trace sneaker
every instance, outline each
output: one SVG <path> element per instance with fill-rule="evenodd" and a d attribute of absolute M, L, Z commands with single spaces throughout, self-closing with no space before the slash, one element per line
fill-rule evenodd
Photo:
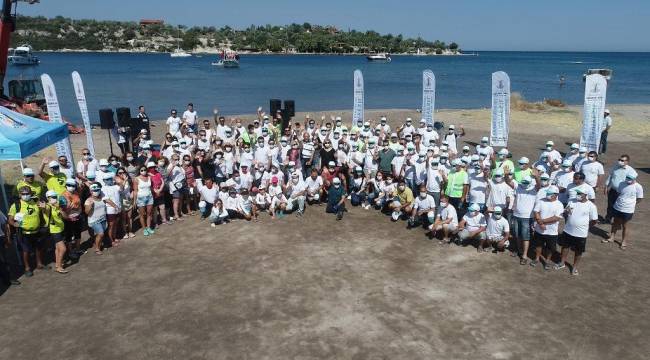
<path fill-rule="evenodd" d="M 211 225 L 210 226 L 214 228 L 216 227 L 216 224 L 215 223 L 211 223 Z"/>
<path fill-rule="evenodd" d="M 510 242 L 511 241 L 507 240 L 504 242 L 504 248 L 508 248 L 510 244 Z"/>
<path fill-rule="evenodd" d="M 338 212 L 336 218 L 336 220 L 341 220 L 343 216 L 343 213 L 342 212 Z"/>
<path fill-rule="evenodd" d="M 31 277 L 33 276 L 33 272 L 30 270 L 28 270 L 24 272 L 24 275 L 27 277 Z"/>
<path fill-rule="evenodd" d="M 145 236 L 149 236 L 150 234 L 148 227 L 147 229 L 146 227 L 143 231 L 143 235 Z"/>
<path fill-rule="evenodd" d="M 560 270 L 565 268 L 566 267 L 564 263 L 557 263 L 553 266 L 554 270 Z"/>
<path fill-rule="evenodd" d="M 544 270 L 548 271 L 549 269 L 550 271 L 551 267 L 548 263 L 544 263 L 543 266 Z"/>
<path fill-rule="evenodd" d="M 150 234 L 154 234 L 155 232 L 155 230 L 151 228 L 149 228 L 149 232 Z"/>
<path fill-rule="evenodd" d="M 538 263 L 538 261 L 536 260 L 531 260 L 529 263 L 530 266 L 532 267 L 536 267 Z"/>
<path fill-rule="evenodd" d="M 576 276 L 580 274 L 579 273 L 577 269 L 573 269 L 571 272 L 571 274 Z"/>

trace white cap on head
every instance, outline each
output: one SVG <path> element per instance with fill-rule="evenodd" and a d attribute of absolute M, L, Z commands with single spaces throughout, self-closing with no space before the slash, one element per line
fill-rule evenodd
<path fill-rule="evenodd" d="M 499 150 L 498 154 L 501 155 L 508 155 L 509 152 L 508 151 L 506 148 L 503 148 Z"/>
<path fill-rule="evenodd" d="M 455 130 L 455 125 L 451 124 L 453 125 L 449 125 L 449 129 L 453 130 L 454 128 Z"/>
<path fill-rule="evenodd" d="M 146 163 L 147 168 L 149 168 L 156 167 L 156 163 L 152 162 L 154 161 L 150 161 Z"/>
<path fill-rule="evenodd" d="M 562 167 L 571 167 L 572 165 L 572 161 L 568 159 L 564 159 L 562 163 Z"/>
<path fill-rule="evenodd" d="M 426 120 L 424 119 L 420 119 L 419 123 L 420 121 L 421 125 L 422 123 L 426 123 Z"/>
<path fill-rule="evenodd" d="M 553 146 L 554 144 L 555 143 L 551 140 L 550 140 L 546 142 L 547 147 L 548 145 Z"/>
<path fill-rule="evenodd" d="M 107 160 L 108 159 L 102 158 L 99 162 L 99 166 L 108 166 L 109 164 Z"/>
<path fill-rule="evenodd" d="M 333 183 L 336 184 L 340 184 L 341 181 L 340 180 L 338 177 L 336 177 L 333 179 Z"/>
<path fill-rule="evenodd" d="M 477 203 L 473 203 L 469 206 L 468 210 L 471 211 L 480 211 L 480 207 Z"/>
<path fill-rule="evenodd" d="M 520 164 L 527 164 L 529 163 L 529 159 L 526 157 L 521 157 L 518 162 Z"/>
<path fill-rule="evenodd" d="M 393 132 L 391 135 L 391 137 L 398 137 L 397 133 Z"/>
<path fill-rule="evenodd" d="M 412 122 L 412 119 L 409 117 L 407 117 L 406 120 L 406 122 Z"/>
<path fill-rule="evenodd" d="M 572 144 L 571 144 L 570 148 L 573 149 L 577 149 L 575 150 L 579 149 L 579 144 L 575 143 L 574 143 Z"/>
<path fill-rule="evenodd" d="M 480 158 L 478 154 L 474 154 L 472 155 L 471 156 L 471 160 L 474 161 L 478 161 Z"/>
<path fill-rule="evenodd" d="M 26 176 L 33 176 L 34 174 L 34 172 L 32 168 L 24 168 L 22 172 L 23 175 Z"/>
<path fill-rule="evenodd" d="M 359 166 L 356 166 L 355 169 L 356 172 L 361 172 L 362 170 L 363 169 Z"/>
<path fill-rule="evenodd" d="M 462 147 L 462 150 L 470 150 L 470 147 L 467 145 L 466 145 Z"/>
<path fill-rule="evenodd" d="M 610 112 L 610 110 L 609 109 L 605 109 L 604 112 L 605 113 L 609 114 Z"/>
<path fill-rule="evenodd" d="M 494 176 L 503 176 L 504 174 L 504 173 L 503 169 L 499 168 L 496 168 L 494 172 Z"/>
<path fill-rule="evenodd" d="M 485 137 L 482 137 L 481 142 L 489 142 L 489 138 L 487 136 L 483 136 Z"/>
<path fill-rule="evenodd" d="M 499 206 L 495 206 L 497 207 L 494 207 L 493 211 L 495 212 L 493 213 L 502 213 L 502 208 Z"/>
<path fill-rule="evenodd" d="M 59 195 L 54 191 L 52 190 L 48 190 L 46 193 L 46 197 L 55 197 Z"/>
<path fill-rule="evenodd" d="M 336 165 L 334 161 L 329 161 L 328 163 L 328 167 L 335 167 Z"/>
<path fill-rule="evenodd" d="M 341 116 L 336 116 L 335 120 L 337 121 L 341 121 L 342 120 Z"/>
<path fill-rule="evenodd" d="M 550 177 L 549 174 L 544 172 L 544 174 L 543 172 L 540 176 L 540 180 L 541 179 L 547 180 L 551 178 Z"/>
<path fill-rule="evenodd" d="M 66 181 L 66 185 L 75 186 L 77 185 L 76 181 L 73 179 L 67 179 Z"/>
<path fill-rule="evenodd" d="M 370 122 L 366 121 L 365 123 L 364 121 L 364 126 L 367 126 L 365 127 L 370 126 Z"/>
<path fill-rule="evenodd" d="M 50 161 L 49 163 L 49 167 L 52 168 L 56 167 L 60 167 L 60 164 L 56 161 Z"/>
<path fill-rule="evenodd" d="M 546 194 L 549 195 L 554 194 L 558 194 L 559 192 L 558 186 L 552 185 L 551 186 L 550 185 L 546 191 Z"/>

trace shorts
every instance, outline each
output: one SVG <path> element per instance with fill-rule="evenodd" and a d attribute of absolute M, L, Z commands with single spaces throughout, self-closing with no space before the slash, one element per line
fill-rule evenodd
<path fill-rule="evenodd" d="M 138 196 L 136 199 L 136 204 L 138 208 L 148 206 L 153 205 L 154 199 L 153 200 L 153 195 L 149 195 L 145 196 Z"/>
<path fill-rule="evenodd" d="M 79 220 L 75 221 L 70 221 L 64 220 L 64 235 L 67 242 L 72 242 L 73 240 L 77 240 L 81 239 L 82 225 L 82 221 Z"/>
<path fill-rule="evenodd" d="M 514 237 L 520 240 L 525 241 L 529 241 L 531 238 L 531 231 L 530 233 L 531 225 L 531 218 L 525 218 L 513 217 L 512 222 L 512 232 Z"/>
<path fill-rule="evenodd" d="M 177 190 L 172 192 L 171 195 L 173 199 L 179 199 L 181 198 L 183 194 L 182 193 L 182 188 L 181 190 Z"/>
<path fill-rule="evenodd" d="M 164 196 L 157 196 L 159 197 L 154 197 L 153 204 L 155 206 L 165 205 L 165 200 Z"/>
<path fill-rule="evenodd" d="M 63 233 L 51 233 L 50 236 L 51 239 L 54 244 L 64 241 L 64 237 Z"/>
<path fill-rule="evenodd" d="M 470 231 L 466 229 L 462 229 L 458 234 L 459 238 L 462 240 L 466 240 L 470 239 L 470 236 Z M 472 238 L 471 239 L 475 239 L 484 240 L 486 239 L 486 235 L 485 231 L 482 231 L 474 237 Z"/>
<path fill-rule="evenodd" d="M 543 249 L 547 249 L 551 251 L 555 251 L 556 250 L 558 235 L 544 235 L 537 232 L 535 232 L 534 247 L 542 247 Z"/>
<path fill-rule="evenodd" d="M 108 222 L 113 222 L 119 219 L 120 214 L 107 214 L 106 217 Z"/>
<path fill-rule="evenodd" d="M 558 238 L 558 243 L 561 247 L 566 248 L 571 248 L 577 255 L 584 253 L 586 250 L 586 244 L 587 238 L 577 237 L 571 235 L 563 232 L 562 236 Z"/>
<path fill-rule="evenodd" d="M 489 236 L 487 237 L 489 241 L 494 242 L 499 242 L 505 239 L 503 235 L 492 235 L 494 236 Z"/>
<path fill-rule="evenodd" d="M 451 224 L 441 224 L 443 225 L 438 225 L 435 229 L 436 231 L 440 231 L 444 229 L 442 228 L 447 228 L 448 232 L 452 232 L 456 231 L 457 227 L 457 225 Z M 431 226 L 433 226 L 432 224 Z"/>
<path fill-rule="evenodd" d="M 612 208 L 612 214 L 614 218 L 618 218 L 623 220 L 623 222 L 627 222 L 631 220 L 634 214 L 632 213 L 625 213 L 618 210 L 614 208 L 613 210 Z"/>
<path fill-rule="evenodd" d="M 38 232 L 29 234 L 27 234 L 20 232 L 17 237 L 18 241 L 18 245 L 21 247 L 22 251 L 30 253 L 36 248 L 42 248 L 42 238 Z"/>
<path fill-rule="evenodd" d="M 94 234 L 97 235 L 102 234 L 106 231 L 107 225 L 106 220 L 102 220 L 91 224 L 89 222 L 88 227 L 93 230 Z"/>

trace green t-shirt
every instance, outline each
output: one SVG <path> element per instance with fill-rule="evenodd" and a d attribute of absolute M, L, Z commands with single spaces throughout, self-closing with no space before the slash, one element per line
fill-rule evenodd
<path fill-rule="evenodd" d="M 59 234 L 63 232 L 64 228 L 64 223 L 60 208 L 53 206 L 49 205 L 45 216 L 45 220 L 48 225 L 49 223 L 49 229 L 50 233 L 55 234 Z"/>
<path fill-rule="evenodd" d="M 53 174 L 45 173 L 44 179 L 46 180 L 46 186 L 48 190 L 54 191 L 59 195 L 63 194 L 66 190 L 66 183 L 67 177 L 64 173 Z"/>
<path fill-rule="evenodd" d="M 501 169 L 505 172 L 506 172 L 506 168 L 508 168 L 510 173 L 512 173 L 515 169 L 514 163 L 510 160 L 506 160 L 502 161 L 496 161 L 495 163 L 496 167 L 492 171 L 491 175 L 494 176 L 496 169 Z"/>
<path fill-rule="evenodd" d="M 391 173 L 392 169 L 392 161 L 393 159 L 396 155 L 394 151 L 390 149 L 387 151 L 383 151 L 383 150 L 379 152 L 379 165 L 380 169 L 382 172 Z"/>
<path fill-rule="evenodd" d="M 522 179 L 526 177 L 527 176 L 532 176 L 532 169 L 530 168 L 523 170 L 520 168 L 516 168 L 514 172 L 514 178 L 517 183 L 520 183 Z"/>
<path fill-rule="evenodd" d="M 22 222 L 20 226 L 24 233 L 29 234 L 35 233 L 39 230 L 41 222 L 41 211 L 36 202 L 32 200 L 27 202 L 23 200 L 19 200 L 20 202 L 20 211 L 17 211 L 15 203 L 11 205 L 9 212 L 9 216 L 15 216 L 19 212 L 23 214 L 23 218 Z"/>
<path fill-rule="evenodd" d="M 445 190 L 445 194 L 449 197 L 456 198 L 461 198 L 463 195 L 464 185 L 468 183 L 468 177 L 467 173 L 463 170 L 456 172 L 450 172 L 447 178 L 447 185 Z"/>

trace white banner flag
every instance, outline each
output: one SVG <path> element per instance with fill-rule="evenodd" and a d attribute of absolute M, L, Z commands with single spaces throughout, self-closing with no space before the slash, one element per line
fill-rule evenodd
<path fill-rule="evenodd" d="M 507 147 L 509 129 L 510 107 L 510 80 L 508 75 L 504 71 L 499 71 L 492 74 L 492 98 L 491 127 L 490 146 L 496 146 Z"/>
<path fill-rule="evenodd" d="M 362 123 L 364 120 L 364 85 L 362 73 L 360 70 L 354 70 L 354 101 L 353 106 L 352 127 L 356 126 L 357 122 L 361 121 Z"/>
<path fill-rule="evenodd" d="M 432 71 L 427 69 L 423 71 L 423 81 L 422 104 L 422 118 L 426 121 L 427 125 L 433 125 L 434 121 L 435 99 L 435 77 Z"/>
<path fill-rule="evenodd" d="M 55 87 L 52 80 L 48 74 L 41 75 L 41 80 L 45 95 L 49 120 L 52 122 L 65 123 L 62 118 Z M 57 152 L 57 156 L 66 156 L 74 174 L 74 160 L 71 148 L 69 137 L 60 141 L 55 144 Z"/>
<path fill-rule="evenodd" d="M 585 86 L 585 92 L 583 113 L 583 123 L 581 135 L 580 145 L 587 148 L 590 151 L 599 151 L 600 139 L 604 124 L 604 112 L 606 101 L 607 80 L 601 74 L 593 74 L 586 77 Z"/>
<path fill-rule="evenodd" d="M 79 74 L 77 71 L 72 72 L 72 77 L 75 93 L 77 99 L 83 122 L 87 140 L 87 147 L 94 158 L 96 156 L 91 126 L 88 112 L 87 105 L 83 83 Z"/>

